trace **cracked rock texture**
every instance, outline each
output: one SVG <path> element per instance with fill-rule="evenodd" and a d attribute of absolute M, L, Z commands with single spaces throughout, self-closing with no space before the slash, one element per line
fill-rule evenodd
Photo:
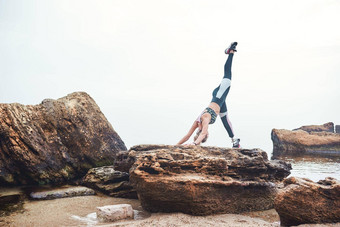
<path fill-rule="evenodd" d="M 93 99 L 87 94 L 83 92 L 75 92 L 57 100 L 49 99 L 45 99 L 40 105 L 24 105 L 16 103 L 10 104 L 0 104 L 0 185 L 40 184 L 53 183 L 59 183 L 79 178 L 85 175 L 90 168 L 107 165 L 112 165 L 115 159 L 115 155 L 118 151 L 126 150 L 125 144 L 114 130 L 101 111 Z"/>
<path fill-rule="evenodd" d="M 109 195 L 115 197 L 132 198 L 137 199 L 137 195 L 135 191 L 129 181 L 129 174 L 126 172 L 116 171 L 113 166 L 104 166 L 90 169 L 83 179 L 82 184 L 94 189 L 101 191 L 101 192 Z"/>
<path fill-rule="evenodd" d="M 328 177 L 324 180 L 321 180 L 316 183 L 308 179 L 304 178 L 291 177 L 284 180 L 284 188 L 280 191 L 275 199 L 275 208 L 280 217 L 281 225 L 287 226 L 304 224 L 321 223 L 335 223 L 340 222 L 340 182 L 333 178 Z"/>
<path fill-rule="evenodd" d="M 265 210 L 273 207 L 274 198 L 277 192 L 276 183 L 281 181 L 290 174 L 291 166 L 283 161 L 269 161 L 266 152 L 259 149 L 229 149 L 214 147 L 188 146 L 146 145 L 140 145 L 131 148 L 125 160 L 129 163 L 134 163 L 130 169 L 130 180 L 137 192 L 143 208 L 152 212 L 181 212 L 194 215 L 204 215 L 220 213 L 238 213 L 246 211 Z M 117 164 L 126 168 L 121 159 Z"/>

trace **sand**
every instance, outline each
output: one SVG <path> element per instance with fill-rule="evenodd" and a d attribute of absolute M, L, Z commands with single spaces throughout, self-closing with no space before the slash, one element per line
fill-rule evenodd
<path fill-rule="evenodd" d="M 265 211 L 244 213 L 239 215 L 235 214 L 224 214 L 204 216 L 195 216 L 179 213 L 157 213 L 151 214 L 142 210 L 139 200 L 116 198 L 101 195 L 86 196 L 40 201 L 25 201 L 23 208 L 20 212 L 14 212 L 8 216 L 0 217 L 0 226 L 23 227 L 43 227 L 47 226 L 51 227 L 70 226 L 122 226 L 126 227 L 133 226 L 141 227 L 152 226 L 168 227 L 197 226 L 207 227 L 212 226 L 231 226 L 235 227 L 240 226 L 279 226 L 279 217 L 274 209 Z M 131 204 L 137 215 L 135 220 L 128 220 L 112 223 L 100 223 L 93 217 L 96 207 L 100 206 L 118 204 L 123 204 L 125 203 Z M 336 224 L 330 225 L 303 225 L 306 226 L 340 226 Z"/>
<path fill-rule="evenodd" d="M 0 217 L 0 226 L 30 227 L 45 226 L 43 227 L 78 226 L 86 226 L 88 223 L 77 220 L 72 216 L 84 217 L 90 213 L 96 212 L 96 207 L 100 206 L 127 203 L 132 205 L 133 209 L 141 210 L 142 209 L 138 200 L 116 198 L 105 196 L 83 196 L 50 200 L 36 201 L 25 201 L 22 212 L 15 212 L 8 216 Z"/>
<path fill-rule="evenodd" d="M 175 227 L 192 226 L 206 227 L 227 226 L 239 227 L 250 226 L 264 227 L 275 226 L 279 226 L 279 223 L 270 223 L 265 221 L 258 218 L 253 218 L 246 216 L 242 215 L 230 214 L 214 215 L 204 216 L 191 216 L 186 214 L 178 213 L 165 214 L 163 213 L 155 213 L 149 218 L 142 220 L 130 222 L 124 222 L 107 225 L 100 225 L 107 227 L 121 226 L 128 227 L 132 226 L 141 227 L 153 226 L 162 227 L 166 227 L 171 226 Z"/>

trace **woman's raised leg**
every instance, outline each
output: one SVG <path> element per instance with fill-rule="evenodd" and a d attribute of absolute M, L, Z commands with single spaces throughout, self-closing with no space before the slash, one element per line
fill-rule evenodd
<path fill-rule="evenodd" d="M 224 103 L 227 96 L 229 92 L 231 83 L 231 69 L 233 57 L 234 53 L 230 53 L 226 62 L 224 66 L 224 76 L 219 86 L 214 90 L 213 95 L 212 102 L 213 102 L 217 103 L 222 109 L 222 104 Z"/>
<path fill-rule="evenodd" d="M 222 78 L 226 78 L 231 80 L 231 74 L 232 76 L 231 72 L 232 62 L 234 54 L 235 53 L 230 53 L 226 62 L 224 66 L 224 77 Z"/>

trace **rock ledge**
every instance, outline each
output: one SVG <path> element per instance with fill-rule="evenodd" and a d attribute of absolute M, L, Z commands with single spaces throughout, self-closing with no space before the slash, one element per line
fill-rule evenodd
<path fill-rule="evenodd" d="M 276 194 L 276 183 L 282 180 L 289 175 L 291 166 L 282 161 L 269 161 L 266 152 L 259 149 L 229 149 L 214 147 L 196 147 L 157 145 L 140 145 L 131 148 L 129 152 L 129 160 L 136 159 L 130 171 L 130 180 L 134 186 L 144 209 L 153 212 L 181 212 L 196 215 L 203 215 L 221 213 L 237 213 L 249 211 L 269 209 L 273 207 L 273 201 Z"/>

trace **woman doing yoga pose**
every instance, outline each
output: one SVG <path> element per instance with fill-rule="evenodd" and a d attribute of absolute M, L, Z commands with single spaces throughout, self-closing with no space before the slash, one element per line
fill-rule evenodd
<path fill-rule="evenodd" d="M 229 136 L 232 140 L 233 148 L 240 148 L 240 139 L 234 138 L 234 134 L 231 123 L 228 118 L 227 111 L 227 106 L 225 102 L 227 96 L 230 89 L 231 81 L 231 69 L 233 57 L 236 50 L 237 42 L 233 42 L 225 51 L 226 54 L 229 55 L 224 67 L 224 76 L 219 86 L 215 88 L 212 94 L 212 99 L 209 105 L 198 117 L 194 122 L 188 133 L 176 144 L 179 145 L 185 143 L 191 136 L 197 127 L 197 133 L 194 139 L 194 142 L 190 145 L 199 145 L 207 140 L 208 134 L 208 125 L 214 123 L 216 119 L 217 115 L 219 115 L 225 128 L 227 131 Z"/>

